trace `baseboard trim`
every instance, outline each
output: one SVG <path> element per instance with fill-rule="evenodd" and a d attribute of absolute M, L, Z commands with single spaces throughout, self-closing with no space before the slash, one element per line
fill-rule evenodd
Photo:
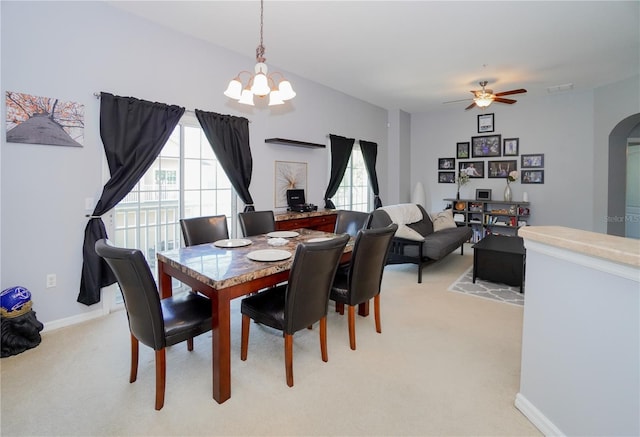
<path fill-rule="evenodd" d="M 46 323 L 44 323 L 44 327 L 42 333 L 44 333 L 66 327 L 98 318 L 109 314 L 108 308 L 100 306 L 102 307 L 96 310 L 80 314 L 66 318 L 60 319 Z"/>
<path fill-rule="evenodd" d="M 532 424 L 546 436 L 565 436 L 549 419 L 520 393 L 516 394 L 515 407 L 522 412 Z"/>

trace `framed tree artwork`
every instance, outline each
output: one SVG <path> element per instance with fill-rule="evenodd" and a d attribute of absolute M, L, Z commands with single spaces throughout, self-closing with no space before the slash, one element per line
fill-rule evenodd
<path fill-rule="evenodd" d="M 286 194 L 288 189 L 302 189 L 306 191 L 307 181 L 307 162 L 275 161 L 275 208 L 287 207 L 287 199 Z"/>

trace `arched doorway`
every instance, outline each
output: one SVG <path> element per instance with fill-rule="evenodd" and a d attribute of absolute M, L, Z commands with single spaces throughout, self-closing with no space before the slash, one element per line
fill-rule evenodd
<path fill-rule="evenodd" d="M 625 236 L 626 214 L 626 194 L 627 172 L 627 149 L 630 138 L 640 138 L 640 113 L 628 117 L 616 125 L 609 135 L 608 195 L 607 224 L 607 234 L 621 236 Z"/>

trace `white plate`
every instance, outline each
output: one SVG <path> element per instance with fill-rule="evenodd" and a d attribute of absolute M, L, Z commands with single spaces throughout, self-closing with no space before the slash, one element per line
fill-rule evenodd
<path fill-rule="evenodd" d="M 265 249 L 263 250 L 259 250 L 253 251 L 247 254 L 247 257 L 252 260 L 259 261 L 279 261 L 287 259 L 292 256 L 290 252 L 284 250 L 272 249 Z"/>
<path fill-rule="evenodd" d="M 291 238 L 299 236 L 299 232 L 289 231 L 275 231 L 265 234 L 269 237 L 273 237 L 274 238 L 278 237 L 285 238 Z"/>
<path fill-rule="evenodd" d="M 321 242 L 331 240 L 335 237 L 318 237 L 316 238 L 312 238 L 307 241 L 307 242 L 312 243 L 317 242 Z"/>
<path fill-rule="evenodd" d="M 252 244 L 251 240 L 245 239 L 221 239 L 223 240 L 218 240 L 213 243 L 215 246 L 223 248 L 228 248 L 241 247 L 246 246 Z"/>

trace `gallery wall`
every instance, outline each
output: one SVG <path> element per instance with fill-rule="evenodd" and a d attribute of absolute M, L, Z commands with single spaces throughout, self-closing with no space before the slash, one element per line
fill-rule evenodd
<path fill-rule="evenodd" d="M 519 138 L 519 157 L 479 158 L 486 162 L 490 160 L 518 159 L 518 170 L 522 171 L 520 154 L 544 154 L 544 184 L 523 184 L 521 180 L 511 184 L 514 200 L 522 200 L 526 190 L 531 206 L 530 225 L 556 225 L 606 233 L 606 204 L 608 136 L 619 121 L 640 111 L 638 76 L 604 87 L 610 92 L 590 91 L 573 91 L 534 98 L 526 94 L 519 95 L 517 104 L 509 105 L 494 104 L 482 111 L 477 108 L 465 111 L 464 104 L 447 106 L 444 110 L 411 115 L 411 179 L 413 187 L 419 180 L 424 185 L 426 193 L 426 208 L 430 211 L 439 211 L 447 205 L 442 199 L 456 197 L 456 184 L 438 183 L 438 158 L 456 157 L 456 142 L 470 142 L 473 136 L 500 134 L 503 138 Z M 505 186 L 505 179 L 486 178 L 472 180 L 461 189 L 461 197 L 474 198 L 476 188 L 492 189 L 492 199 L 502 200 Z M 477 115 L 494 113 L 494 133 L 478 133 Z"/>

